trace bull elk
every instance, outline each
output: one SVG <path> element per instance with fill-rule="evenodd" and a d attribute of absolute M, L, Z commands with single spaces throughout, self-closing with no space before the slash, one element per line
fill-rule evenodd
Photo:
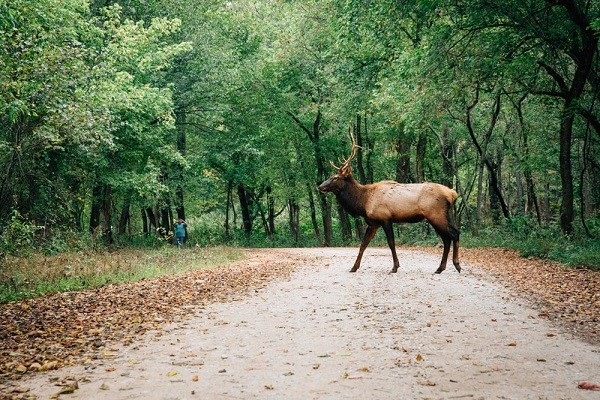
<path fill-rule="evenodd" d="M 336 170 L 335 174 L 321 184 L 318 188 L 321 193 L 331 192 L 335 194 L 340 205 L 353 216 L 363 216 L 367 226 L 356 261 L 350 272 L 356 272 L 359 268 L 364 251 L 380 227 L 383 227 L 393 258 L 393 268 L 390 272 L 395 273 L 399 267 L 399 263 L 395 248 L 395 242 L 393 228 L 393 223 L 413 223 L 427 220 L 433 227 L 442 240 L 444 247 L 440 267 L 434 272 L 438 274 L 445 270 L 451 243 L 453 244 L 453 264 L 459 273 L 461 269 L 458 256 L 460 232 L 455 220 L 455 202 L 458 196 L 455 191 L 441 184 L 430 183 L 401 184 L 394 181 L 381 181 L 376 183 L 363 185 L 354 179 L 350 163 L 355 156 L 359 148 L 352 137 L 352 147 L 351 154 L 339 168 L 331 162 L 332 167 Z"/>

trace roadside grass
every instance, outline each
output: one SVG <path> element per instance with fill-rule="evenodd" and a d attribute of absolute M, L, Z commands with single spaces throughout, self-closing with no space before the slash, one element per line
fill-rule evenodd
<path fill-rule="evenodd" d="M 517 250 L 522 257 L 531 258 L 546 259 L 559 262 L 569 267 L 576 268 L 586 268 L 600 272 L 600 240 L 582 237 L 572 238 L 564 237 L 560 232 L 544 231 L 522 235 L 504 231 L 495 230 L 488 232 L 480 232 L 477 236 L 468 233 L 461 238 L 461 245 L 468 247 L 499 247 Z"/>
<path fill-rule="evenodd" d="M 95 288 L 110 284 L 147 279 L 168 275 L 174 275 L 194 270 L 216 268 L 222 265 L 243 258 L 243 251 L 238 248 L 217 246 L 213 247 L 190 247 L 179 250 L 173 247 L 151 248 L 128 248 L 111 251 L 98 251 L 90 250 L 53 255 L 31 254 L 21 257 L 7 256 L 0 268 L 0 303 L 42 296 L 46 294 Z"/>

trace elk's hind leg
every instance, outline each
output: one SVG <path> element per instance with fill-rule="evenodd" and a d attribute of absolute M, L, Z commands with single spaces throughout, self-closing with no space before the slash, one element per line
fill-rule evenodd
<path fill-rule="evenodd" d="M 442 259 L 440 265 L 436 271 L 434 273 L 439 274 L 445 270 L 447 262 L 449 252 L 451 243 L 451 239 L 450 239 L 445 236 L 440 235 L 442 238 L 444 248 L 443 251 Z"/>
<path fill-rule="evenodd" d="M 460 273 L 461 272 L 461 268 L 459 260 L 459 240 L 458 235 L 456 238 L 452 240 L 453 244 L 453 264 L 458 272 Z"/>
<path fill-rule="evenodd" d="M 396 273 L 399 267 L 399 263 L 395 247 L 395 241 L 394 237 L 393 226 L 391 222 L 387 222 L 383 224 L 383 228 L 385 232 L 387 240 L 388 245 L 391 251 L 393 259 L 393 267 L 390 273 Z"/>

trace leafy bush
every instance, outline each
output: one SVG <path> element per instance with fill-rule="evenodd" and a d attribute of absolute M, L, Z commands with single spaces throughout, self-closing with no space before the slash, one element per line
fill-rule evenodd
<path fill-rule="evenodd" d="M 24 219 L 17 210 L 13 210 L 7 223 L 0 231 L 0 253 L 13 254 L 19 252 L 19 250 L 33 247 L 34 241 L 34 234 L 38 228 L 34 225 Z"/>

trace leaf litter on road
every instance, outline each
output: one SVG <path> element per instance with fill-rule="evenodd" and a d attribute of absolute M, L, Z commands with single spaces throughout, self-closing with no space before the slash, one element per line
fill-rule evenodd
<path fill-rule="evenodd" d="M 110 285 L 97 289 L 78 292 L 69 292 L 16 302 L 0 304 L 0 318 L 2 325 L 0 332 L 0 377 L 4 380 L 9 379 L 14 380 L 31 373 L 50 370 L 78 363 L 87 363 L 95 359 L 109 359 L 117 354 L 111 346 L 115 344 L 128 345 L 150 330 L 160 336 L 162 325 L 183 318 L 201 309 L 208 302 L 225 301 L 244 292 L 261 288 L 271 280 L 288 276 L 295 267 L 302 264 L 302 259 L 293 256 L 277 257 L 249 253 L 246 259 L 220 268 L 194 271 L 182 274 L 117 285 Z"/>

